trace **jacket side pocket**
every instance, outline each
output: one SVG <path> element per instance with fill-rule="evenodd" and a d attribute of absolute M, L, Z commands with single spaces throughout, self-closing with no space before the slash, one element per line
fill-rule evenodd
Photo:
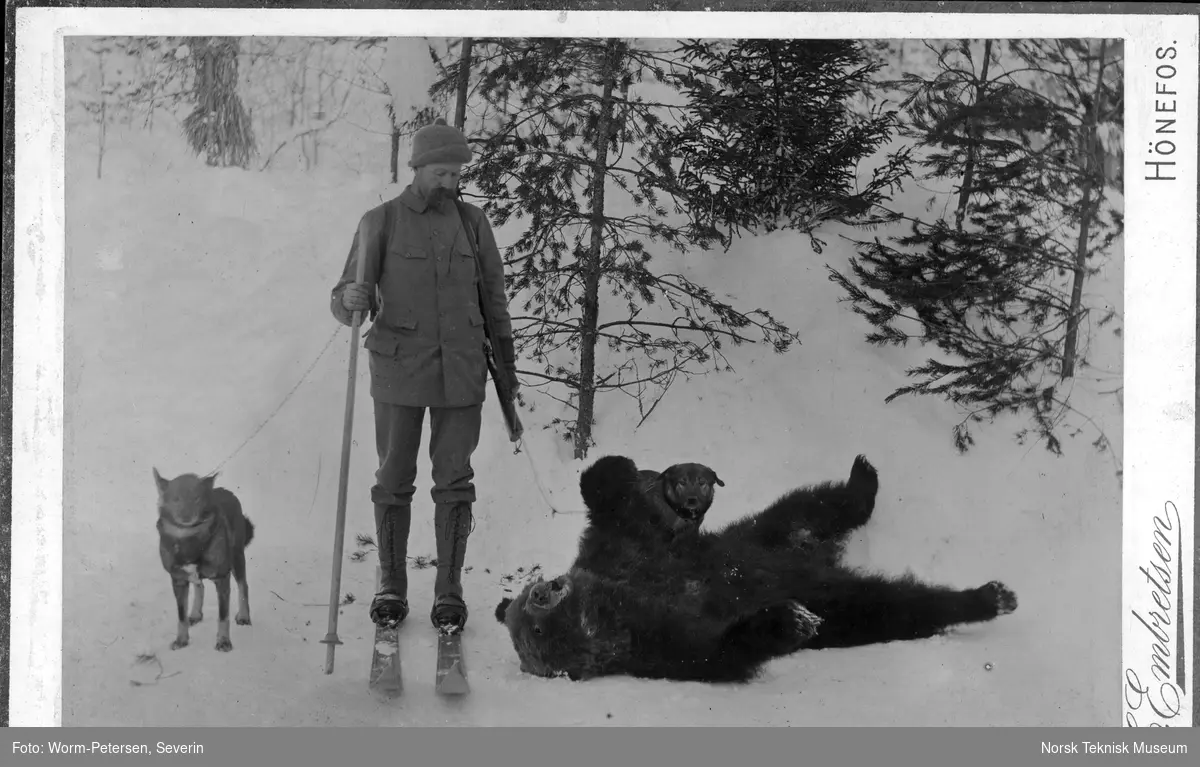
<path fill-rule="evenodd" d="M 418 326 L 417 320 L 406 320 L 398 323 L 397 330 L 382 327 L 377 324 L 372 326 L 365 339 L 364 347 L 370 351 L 389 357 L 398 357 L 398 351 L 404 337 L 415 333 Z"/>

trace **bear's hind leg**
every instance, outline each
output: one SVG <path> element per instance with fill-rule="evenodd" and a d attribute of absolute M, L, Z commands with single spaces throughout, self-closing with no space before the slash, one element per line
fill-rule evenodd
<path fill-rule="evenodd" d="M 847 482 L 829 482 L 797 489 L 785 494 L 761 512 L 744 518 L 726 527 L 720 535 L 728 541 L 741 541 L 773 550 L 795 550 L 835 561 L 840 553 L 840 546 L 849 533 L 867 523 L 873 513 L 879 485 L 877 472 L 864 456 L 858 455 L 855 460 Z"/>
<path fill-rule="evenodd" d="M 806 606 L 824 618 L 821 630 L 806 646 L 812 648 L 846 647 L 934 637 L 954 625 L 989 621 L 1016 610 L 1017 596 L 1000 582 L 992 582 L 974 589 L 958 590 L 925 584 L 910 578 L 892 580 L 876 577 L 847 579 L 822 585 L 804 598 Z"/>
<path fill-rule="evenodd" d="M 854 460 L 849 478 L 846 482 L 820 486 L 809 491 L 802 512 L 805 527 L 813 537 L 821 541 L 841 542 L 853 531 L 865 525 L 872 517 L 879 487 L 878 473 L 864 455 L 858 455 Z"/>

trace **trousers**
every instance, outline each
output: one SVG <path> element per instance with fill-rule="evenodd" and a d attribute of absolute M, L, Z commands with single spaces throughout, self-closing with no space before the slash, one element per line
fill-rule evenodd
<path fill-rule="evenodd" d="M 475 503 L 476 495 L 471 458 L 480 440 L 482 404 L 452 408 L 430 408 L 396 405 L 376 401 L 374 405 L 376 440 L 379 463 L 371 493 L 372 503 L 390 505 L 410 505 L 414 494 L 417 471 L 417 460 L 425 414 L 429 409 L 431 434 L 429 453 L 432 465 L 433 486 L 430 493 L 435 504 Z"/>
<path fill-rule="evenodd" d="M 431 495 L 435 504 L 435 535 L 437 547 L 435 594 L 462 596 L 461 572 L 473 521 L 471 505 L 476 500 L 471 457 L 479 442 L 482 405 L 452 408 L 429 408 L 431 430 L 430 449 L 433 483 Z M 407 593 L 406 553 L 411 521 L 411 502 L 415 492 L 416 466 L 426 408 L 391 404 L 375 401 L 376 438 L 379 466 L 371 493 L 374 505 L 384 591 L 402 596 Z"/>

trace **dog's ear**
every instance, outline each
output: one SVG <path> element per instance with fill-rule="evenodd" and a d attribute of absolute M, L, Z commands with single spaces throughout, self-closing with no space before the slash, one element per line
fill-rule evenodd
<path fill-rule="evenodd" d="M 156 467 L 152 467 L 154 479 L 160 495 L 164 493 L 169 485 L 168 481 L 161 476 Z"/>
<path fill-rule="evenodd" d="M 712 482 L 719 486 L 723 487 L 726 485 L 718 476 L 715 471 L 710 468 L 709 473 L 711 477 Z"/>
<path fill-rule="evenodd" d="M 505 623 L 506 612 L 508 607 L 512 601 L 512 599 L 508 597 L 504 597 L 498 604 L 495 611 L 496 618 L 501 624 Z"/>

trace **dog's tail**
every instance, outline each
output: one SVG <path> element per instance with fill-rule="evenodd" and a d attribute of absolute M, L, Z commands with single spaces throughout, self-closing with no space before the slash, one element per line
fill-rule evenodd
<path fill-rule="evenodd" d="M 244 547 L 248 547 L 254 537 L 255 527 L 248 517 L 243 516 L 245 527 L 245 536 Z"/>

